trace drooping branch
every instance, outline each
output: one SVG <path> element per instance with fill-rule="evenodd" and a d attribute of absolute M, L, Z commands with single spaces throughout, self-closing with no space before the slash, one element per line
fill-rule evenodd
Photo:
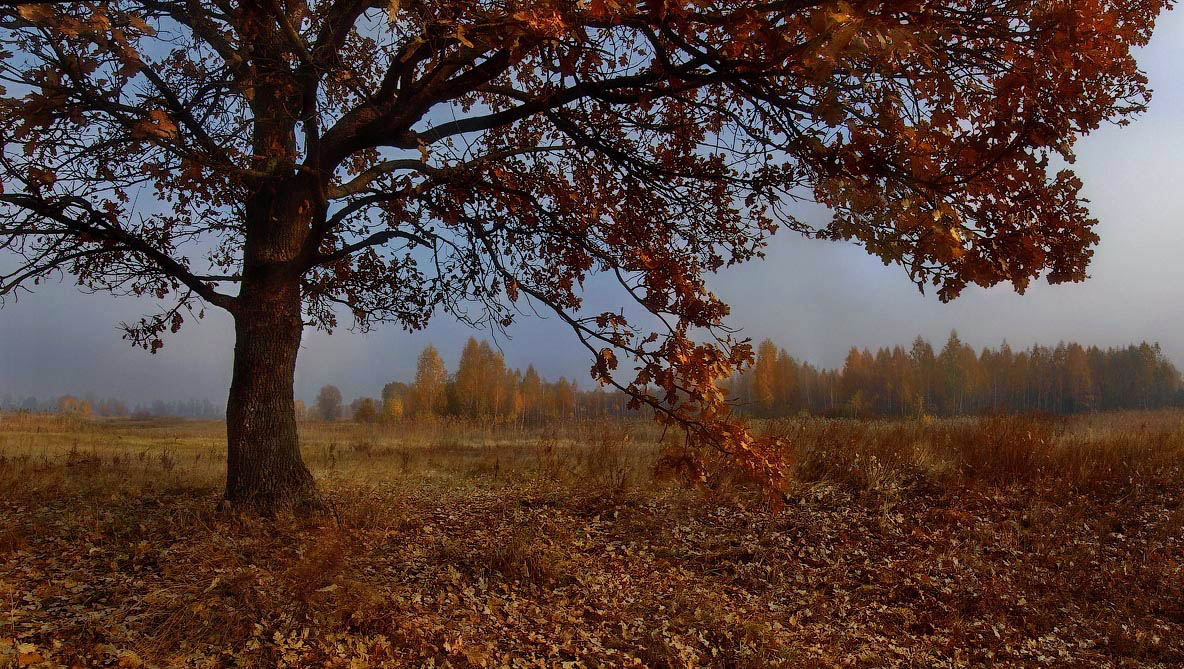
<path fill-rule="evenodd" d="M 113 242 L 118 246 L 102 251 L 110 252 L 121 247 L 145 257 L 153 264 L 160 273 L 183 284 L 207 302 L 233 312 L 236 304 L 235 298 L 219 292 L 193 274 L 185 265 L 141 238 L 112 223 L 109 217 L 94 209 L 88 202 L 74 198 L 65 198 L 60 202 L 52 202 L 32 194 L 7 194 L 0 194 L 0 202 L 22 209 L 38 217 L 54 222 L 72 234 L 92 243 Z M 70 208 L 80 210 L 80 215 L 70 215 Z"/>

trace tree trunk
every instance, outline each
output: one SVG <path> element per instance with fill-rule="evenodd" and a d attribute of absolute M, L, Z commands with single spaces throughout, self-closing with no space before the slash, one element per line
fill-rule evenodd
<path fill-rule="evenodd" d="M 284 510 L 303 512 L 321 508 L 313 478 L 300 455 L 293 394 L 294 371 L 303 327 L 299 286 L 295 279 L 244 277 L 235 318 L 236 341 L 232 380 L 226 413 L 228 445 L 226 499 L 234 508 L 249 508 L 268 514 Z"/>

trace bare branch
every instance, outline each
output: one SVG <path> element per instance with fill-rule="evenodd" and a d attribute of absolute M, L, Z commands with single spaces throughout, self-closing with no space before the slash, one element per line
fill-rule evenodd
<path fill-rule="evenodd" d="M 218 292 L 189 271 L 187 267 L 142 239 L 111 223 L 106 216 L 95 210 L 87 202 L 72 198 L 59 203 L 54 203 L 34 195 L 10 194 L 0 194 L 0 201 L 26 210 L 46 219 L 54 221 L 73 233 L 99 241 L 106 240 L 116 242 L 133 251 L 150 259 L 162 273 L 179 281 L 208 302 L 232 312 L 235 310 L 236 298 Z M 71 208 L 80 208 L 85 216 L 81 220 L 66 213 Z"/>

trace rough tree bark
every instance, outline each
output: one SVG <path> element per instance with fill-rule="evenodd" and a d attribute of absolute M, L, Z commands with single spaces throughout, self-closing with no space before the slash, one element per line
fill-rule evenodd
<path fill-rule="evenodd" d="M 309 200 L 296 196 L 290 183 L 253 198 L 247 207 L 248 227 L 254 234 L 247 234 L 241 287 L 234 313 L 236 339 L 232 381 L 227 406 L 228 465 L 225 497 L 230 506 L 272 513 L 283 510 L 308 511 L 322 508 L 312 475 L 301 458 L 296 421 L 293 390 L 294 374 L 303 326 L 298 262 L 308 227 Z"/>
<path fill-rule="evenodd" d="M 235 319 L 236 340 L 232 382 L 227 407 L 228 466 L 225 498 L 234 507 L 250 507 L 269 512 L 285 509 L 301 510 L 317 506 L 315 484 L 301 457 L 294 409 L 293 388 L 294 373 L 302 329 L 298 285 L 260 289 L 248 301 L 240 302 L 240 310 Z"/>

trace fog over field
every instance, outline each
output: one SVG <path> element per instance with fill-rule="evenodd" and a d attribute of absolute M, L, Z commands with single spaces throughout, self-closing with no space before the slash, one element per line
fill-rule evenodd
<path fill-rule="evenodd" d="M 790 232 L 774 238 L 766 262 L 749 264 L 714 278 L 710 287 L 733 305 L 732 324 L 754 339 L 772 336 L 792 354 L 821 366 L 840 366 L 848 347 L 906 344 L 918 333 L 939 344 L 952 327 L 974 346 L 995 345 L 1003 339 L 1020 346 L 1068 339 L 1104 346 L 1157 339 L 1176 366 L 1184 366 L 1184 182 L 1184 78 L 1177 69 L 1184 60 L 1184 13 L 1164 13 L 1152 43 L 1139 56 L 1156 94 L 1149 111 L 1128 128 L 1105 127 L 1079 143 L 1076 170 L 1084 181 L 1101 238 L 1087 283 L 1061 286 L 1033 285 L 1026 296 L 1016 296 L 1007 285 L 988 290 L 972 288 L 952 304 L 942 304 L 931 294 L 920 296 L 899 267 L 885 267 L 855 246 L 804 240 Z M 201 323 L 189 323 L 154 356 L 126 345 L 116 328 L 120 320 L 134 320 L 154 306 L 147 300 L 79 294 L 67 279 L 0 309 L 0 392 L 47 397 L 69 392 L 119 396 L 133 402 L 203 397 L 220 403 L 228 388 L 233 341 L 230 320 L 214 308 Z M 297 376 L 296 396 L 310 401 L 321 384 L 336 383 L 347 397 L 377 394 L 384 382 L 413 375 L 416 354 L 430 340 L 451 367 L 472 331 L 441 312 L 427 331 L 409 334 L 389 326 L 363 336 L 341 330 L 331 336 L 307 330 Z M 500 343 L 511 367 L 534 363 L 544 377 L 573 376 L 587 386 L 589 357 L 562 323 L 524 316 Z M 591 308 L 617 308 L 621 297 L 592 282 L 587 299 Z M 825 211 L 803 209 L 803 217 L 825 217 Z"/>

